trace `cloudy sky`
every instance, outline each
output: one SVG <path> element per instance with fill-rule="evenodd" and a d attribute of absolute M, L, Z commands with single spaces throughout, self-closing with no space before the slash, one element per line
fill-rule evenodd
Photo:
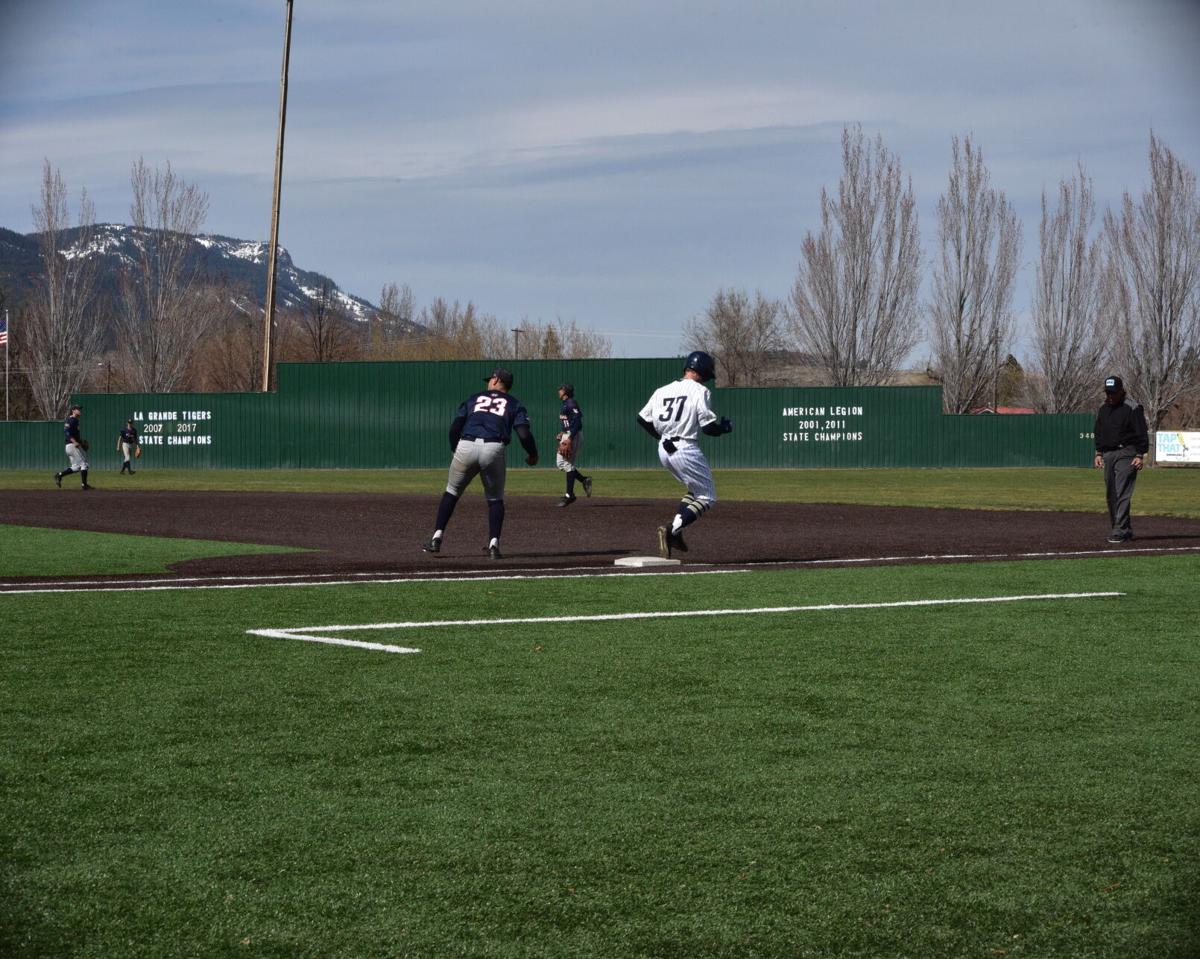
<path fill-rule="evenodd" d="M 1026 237 L 1017 310 L 1028 311 L 1041 194 L 1084 162 L 1102 206 L 1145 186 L 1150 128 L 1193 168 L 1200 170 L 1200 3 L 1190 0 L 943 0 L 913 3 L 791 0 L 507 0 L 295 0 L 280 238 L 299 266 L 327 273 L 345 289 L 375 301 L 385 282 L 408 283 L 422 305 L 437 296 L 467 301 L 507 322 L 562 319 L 610 335 L 617 356 L 676 354 L 684 321 L 701 313 L 720 286 L 785 297 L 794 281 L 802 238 L 817 222 L 820 189 L 838 183 L 842 125 L 857 123 L 899 155 L 917 190 L 925 249 L 932 256 L 937 196 L 945 189 L 952 136 L 971 134 L 1024 220 Z M 268 238 L 285 2 L 277 0 L 0 0 L 0 226 L 29 233 L 44 159 L 61 171 L 73 198 L 85 186 L 102 222 L 129 222 L 129 167 L 141 155 L 152 167 L 166 164 L 211 196 L 206 231 L 246 239 Z"/>

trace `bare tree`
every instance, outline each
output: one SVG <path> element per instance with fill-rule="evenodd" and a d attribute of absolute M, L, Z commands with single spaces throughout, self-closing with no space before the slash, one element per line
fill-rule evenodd
<path fill-rule="evenodd" d="M 1150 184 L 1137 205 L 1126 191 L 1119 214 L 1107 210 L 1104 219 L 1107 259 L 1106 266 L 1109 300 L 1118 334 L 1114 359 L 1131 395 L 1144 405 L 1149 429 L 1155 431 L 1166 412 L 1194 387 L 1186 363 L 1200 348 L 1200 205 L 1195 174 L 1182 163 L 1164 143 L 1150 133 Z"/>
<path fill-rule="evenodd" d="M 522 354 L 532 358 L 555 359 L 605 358 L 611 355 L 611 340 L 602 334 L 580 329 L 574 320 L 567 322 L 558 317 L 553 323 L 535 322 L 524 319 L 520 325 L 531 344 L 528 353 L 523 349 Z"/>
<path fill-rule="evenodd" d="M 28 307 L 21 317 L 23 323 L 18 331 L 25 355 L 26 373 L 35 403 L 45 419 L 55 419 L 65 414 L 71 393 L 79 389 L 92 370 L 101 351 L 103 326 L 96 309 L 98 286 L 96 260 L 88 255 L 94 227 L 94 208 L 85 191 L 81 191 L 77 233 L 73 244 L 68 244 L 65 234 L 70 226 L 66 187 L 59 171 L 53 170 L 48 160 L 44 164 L 40 202 L 32 207 L 34 224 L 38 234 L 42 272 L 35 280 Z"/>
<path fill-rule="evenodd" d="M 169 392 L 183 385 L 185 375 L 213 320 L 203 308 L 204 297 L 200 295 L 203 279 L 194 239 L 207 215 L 208 195 L 175 176 L 168 162 L 165 171 L 150 170 L 140 157 L 131 170 L 132 201 L 130 212 L 138 247 L 137 259 L 120 275 L 117 326 L 125 377 L 137 389 L 144 392 Z"/>
<path fill-rule="evenodd" d="M 1160 426 L 1188 430 L 1200 430 L 1200 349 L 1190 351 L 1185 358 L 1183 376 L 1189 387 L 1180 396 L 1168 414 L 1163 417 Z"/>
<path fill-rule="evenodd" d="M 881 137 L 867 143 L 859 126 L 842 134 L 843 171 L 836 202 L 821 190 L 821 232 L 805 236 L 798 276 L 793 287 L 788 322 L 799 349 L 815 357 L 831 385 L 878 385 L 889 381 L 918 340 L 917 302 L 920 279 L 920 256 L 918 219 L 911 178 L 904 184 L 899 160 L 884 148 Z"/>
<path fill-rule="evenodd" d="M 938 200 L 940 262 L 935 265 L 930 310 L 934 370 L 943 387 L 944 409 L 950 413 L 965 413 L 990 401 L 996 406 L 1001 367 L 1013 339 L 1014 323 L 1011 309 L 1020 247 L 1020 222 L 1003 192 L 994 190 L 982 154 L 968 135 L 961 144 L 956 136 L 952 142 L 952 164 L 947 192 Z"/>
<path fill-rule="evenodd" d="M 261 384 L 262 360 L 262 314 L 247 288 L 236 289 L 225 286 L 211 285 L 205 292 L 215 321 L 198 358 L 199 369 L 197 379 L 202 390 L 222 392 L 256 392 Z M 277 344 L 282 350 L 282 338 Z"/>
<path fill-rule="evenodd" d="M 414 293 L 406 283 L 402 288 L 395 283 L 389 283 L 382 288 L 379 309 L 370 322 L 370 342 L 368 352 L 372 358 L 385 358 L 395 354 L 399 341 L 409 334 L 416 319 L 416 307 Z"/>
<path fill-rule="evenodd" d="M 307 307 L 297 315 L 296 322 L 305 354 L 310 361 L 325 362 L 347 359 L 351 351 L 351 342 L 354 337 L 344 313 L 337 305 L 336 289 L 328 279 L 323 279 L 320 289 L 315 297 L 311 298 Z"/>
<path fill-rule="evenodd" d="M 720 289 L 714 296 L 703 317 L 686 321 L 684 345 L 687 350 L 703 350 L 714 353 L 718 367 L 718 381 L 725 386 L 743 386 L 764 385 L 770 356 L 782 349 L 783 333 L 782 323 L 783 307 L 778 301 L 768 299 L 756 290 L 753 302 L 745 291 Z"/>
<path fill-rule="evenodd" d="M 1094 407 L 1107 356 L 1109 338 L 1101 327 L 1102 242 L 1092 231 L 1095 214 L 1092 182 L 1080 164 L 1074 179 L 1059 181 L 1057 206 L 1051 212 L 1045 190 L 1042 194 L 1040 250 L 1033 310 L 1035 354 L 1037 368 L 1035 402 L 1042 411 L 1054 413 L 1086 411 Z"/>

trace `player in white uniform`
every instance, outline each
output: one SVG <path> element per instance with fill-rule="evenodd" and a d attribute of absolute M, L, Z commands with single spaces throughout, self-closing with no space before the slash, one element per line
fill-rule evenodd
<path fill-rule="evenodd" d="M 682 529 L 694 522 L 716 502 L 716 493 L 710 466 L 698 444 L 699 434 L 715 436 L 730 432 L 733 424 L 725 417 L 719 420 L 711 408 L 711 393 L 703 384 L 715 376 L 715 361 L 708 353 L 697 351 L 687 356 L 683 377 L 656 390 L 638 414 L 639 425 L 658 440 L 658 453 L 663 466 L 685 486 L 687 491 L 670 526 L 658 527 L 660 553 L 669 558 L 673 551 L 686 552 L 688 548 L 682 536 Z"/>

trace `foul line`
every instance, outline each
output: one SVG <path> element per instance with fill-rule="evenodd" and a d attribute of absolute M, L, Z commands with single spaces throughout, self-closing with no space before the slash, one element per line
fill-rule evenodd
<path fill-rule="evenodd" d="M 551 573 L 542 574 L 514 572 L 510 574 L 470 575 L 471 570 L 462 570 L 463 575 L 434 577 L 417 574 L 413 575 L 380 576 L 372 579 L 307 580 L 294 582 L 242 582 L 243 577 L 232 576 L 215 578 L 236 580 L 232 583 L 202 581 L 179 584 L 187 581 L 169 580 L 174 585 L 143 585 L 143 581 L 126 581 L 114 584 L 111 580 L 99 581 L 109 585 L 84 588 L 86 581 L 77 581 L 61 588 L 38 588 L 10 589 L 0 582 L 0 596 L 65 593 L 94 593 L 140 591 L 217 590 L 311 587 L 418 583 L 450 583 L 550 579 L 580 579 L 601 575 L 619 577 L 662 575 L 662 569 L 624 572 L 611 572 L 609 567 L 577 567 L 591 569 L 589 573 L 562 575 Z M 716 575 L 748 572 L 740 566 L 727 569 L 696 569 L 670 575 Z M 168 582 L 160 580 L 147 582 Z"/>
<path fill-rule="evenodd" d="M 362 624 L 346 624 L 278 629 L 247 630 L 248 635 L 355 647 L 392 653 L 419 653 L 420 649 L 330 637 L 317 634 L 370 630 L 432 629 L 445 627 L 603 622 L 713 616 L 739 616 L 788 613 L 946 606 L 959 605 L 1005 603 L 1039 600 L 1058 600 L 1120 597 L 1124 592 L 1098 592 L 1011 595 L 1007 596 L 917 600 L 869 603 L 744 608 L 737 609 L 679 610 L 567 616 L 441 620 Z"/>
<path fill-rule="evenodd" d="M 1118 548 L 1010 553 L 929 554 L 794 560 L 752 560 L 715 568 L 718 564 L 692 563 L 681 569 L 655 568 L 617 573 L 611 566 L 537 567 L 513 567 L 502 572 L 479 568 L 454 571 L 415 571 L 392 575 L 385 573 L 337 573 L 230 575 L 112 580 L 66 580 L 17 583 L 0 581 L 0 595 L 27 595 L 40 593 L 158 591 L 198 589 L 240 589 L 449 582 L 517 580 L 521 579 L 586 578 L 599 575 L 610 576 L 703 575 L 742 572 L 764 567 L 801 568 L 815 566 L 844 566 L 965 560 L 1013 560 L 1092 556 L 1115 557 L 1135 555 L 1198 552 L 1200 546 Z"/>
<path fill-rule="evenodd" d="M 901 555 L 877 557 L 862 557 L 798 560 L 758 560 L 745 562 L 744 566 L 779 566 L 792 567 L 822 565 L 849 565 L 883 563 L 944 561 L 957 560 L 995 560 L 1004 559 L 1013 560 L 1092 556 L 1112 557 L 1135 554 L 1159 554 L 1173 552 L 1200 552 L 1200 546 L 1162 547 L 1115 547 L 1080 550 L 1062 550 L 1012 553 L 1008 552 L 982 553 Z"/>

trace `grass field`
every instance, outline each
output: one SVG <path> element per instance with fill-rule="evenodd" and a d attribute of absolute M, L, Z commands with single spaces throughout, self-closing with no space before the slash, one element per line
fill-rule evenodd
<path fill-rule="evenodd" d="M 0 674 L 0 956 L 602 957 L 883 956 L 1193 957 L 1200 954 L 1200 810 L 1194 797 L 1200 760 L 1200 558 L 1127 556 L 1089 560 L 875 568 L 129 592 L 0 594 L 4 662 Z M 277 629 L 420 649 L 407 655 L 255 635 Z M 336 629 L 369 624 L 617 616 L 622 620 Z M 1115 592 L 1121 595 L 924 606 L 870 604 Z M 95 537 L 117 562 L 124 537 Z M 755 610 L 832 605 L 867 608 L 759 612 Z M 637 619 L 646 613 L 739 612 Z M 0 527 L 10 545 L 26 533 Z"/>
<path fill-rule="evenodd" d="M 288 547 L 193 540 L 166 539 L 153 537 L 20 527 L 0 524 L 0 541 L 5 549 L 0 554 L 0 577 L 105 575 L 166 572 L 170 564 L 193 559 L 262 553 L 283 553 L 296 551 Z"/>
<path fill-rule="evenodd" d="M 1083 469 L 890 469 L 886 470 L 718 470 L 719 494 L 725 500 L 966 508 L 1104 512 L 1104 483 L 1098 471 Z M 132 477 L 94 470 L 90 480 L 101 488 L 144 490 L 200 490 L 439 494 L 445 483 L 446 470 L 377 471 L 250 471 L 224 470 L 156 471 L 143 468 Z M 1200 470 L 1163 468 L 1144 471 L 1139 477 L 1134 506 L 1138 513 L 1200 518 Z M 672 498 L 679 486 L 662 470 L 596 471 L 596 496 L 626 498 Z M 551 469 L 512 468 L 508 473 L 508 495 L 560 495 L 562 475 Z M 0 489 L 44 489 L 50 487 L 50 473 L 30 471 L 0 471 Z"/>

